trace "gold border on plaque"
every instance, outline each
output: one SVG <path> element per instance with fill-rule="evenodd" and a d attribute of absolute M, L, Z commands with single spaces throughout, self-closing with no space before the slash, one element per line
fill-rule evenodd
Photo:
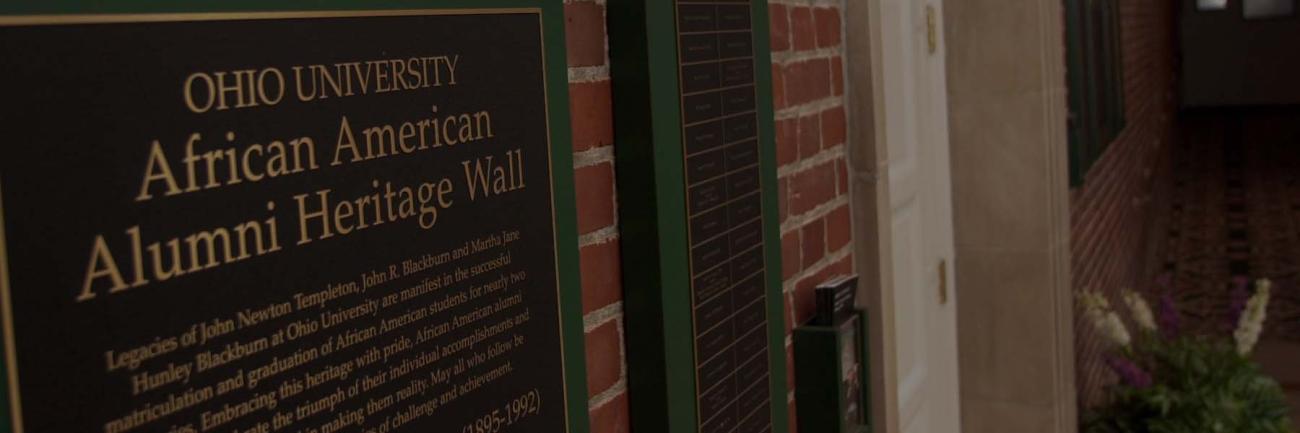
<path fill-rule="evenodd" d="M 2 306 L 5 359 L 9 391 L 11 418 L 14 433 L 23 433 L 21 407 L 18 390 L 19 390 L 15 341 L 12 320 L 12 300 L 10 294 L 7 249 L 7 241 L 5 235 L 5 228 L 3 198 L 3 186 L 0 182 L 0 302 Z"/>
<path fill-rule="evenodd" d="M 563 286 L 560 280 L 561 274 L 558 246 L 560 242 L 557 223 L 557 206 L 555 202 L 555 189 L 553 159 L 553 149 L 550 112 L 549 77 L 547 70 L 547 60 L 545 33 L 545 23 L 540 8 L 529 8 L 537 13 L 541 46 L 541 63 L 546 145 L 547 151 L 547 164 L 548 174 L 547 181 L 549 189 L 551 209 L 553 264 L 555 273 L 557 322 L 560 347 L 560 363 L 564 425 L 566 432 L 571 431 L 569 392 L 564 323 L 564 301 Z"/>
<path fill-rule="evenodd" d="M 413 9 L 371 10 L 274 11 L 252 12 L 199 12 L 116 14 L 21 15 L 0 16 L 0 26 L 28 26 L 51 25 L 132 23 L 221 21 L 332 18 L 420 16 L 506 14 L 535 13 L 540 16 L 542 12 L 541 7 L 516 7 L 510 8 Z M 543 53 L 545 41 L 543 32 Z"/>
<path fill-rule="evenodd" d="M 541 7 L 505 7 L 497 8 L 359 10 L 236 12 L 151 13 L 125 14 L 10 15 L 0 17 L 0 27 L 93 24 L 112 24 L 300 19 L 386 17 L 429 16 L 536 14 L 538 22 L 544 113 L 544 119 L 552 232 L 552 257 L 555 273 L 556 305 L 561 377 L 562 412 L 565 432 L 571 429 L 568 377 L 564 325 L 564 298 L 558 249 L 559 239 L 555 190 L 549 89 L 544 12 Z M 23 426 L 11 295 L 10 288 L 2 187 L 0 182 L 0 296 L 6 368 L 13 433 L 25 433 Z"/>

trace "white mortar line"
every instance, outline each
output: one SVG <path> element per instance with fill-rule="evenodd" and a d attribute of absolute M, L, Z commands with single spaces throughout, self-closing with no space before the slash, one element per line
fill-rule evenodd
<path fill-rule="evenodd" d="M 841 15 L 843 12 L 843 8 L 838 0 L 768 0 L 768 4 L 779 4 L 787 6 L 810 6 L 808 7 L 817 6 L 833 6 L 841 9 Z"/>
<path fill-rule="evenodd" d="M 828 162 L 840 161 L 846 159 L 845 145 L 841 143 L 819 151 L 811 156 L 778 167 L 777 172 L 778 178 L 785 178 L 818 166 Z"/>
<path fill-rule="evenodd" d="M 799 229 L 816 219 L 824 217 L 836 209 L 849 203 L 848 194 L 842 194 L 829 201 L 823 203 L 806 212 L 796 215 L 789 215 L 786 220 L 780 226 L 780 233 L 783 235 L 795 230 Z"/>
<path fill-rule="evenodd" d="M 787 280 L 783 282 L 783 292 L 790 293 L 795 290 L 795 284 L 808 276 L 813 275 L 849 256 L 852 252 L 852 241 L 839 250 L 829 253 L 807 268 L 797 273 Z M 794 311 L 791 311 L 793 317 Z"/>
<path fill-rule="evenodd" d="M 619 336 L 619 377 L 617 381 L 607 389 L 594 396 L 589 399 L 588 407 L 590 411 L 600 407 L 617 397 L 617 396 L 626 392 L 626 375 L 627 371 L 626 356 L 626 344 L 623 337 L 624 333 L 621 319 L 616 322 L 617 332 Z"/>
<path fill-rule="evenodd" d="M 593 396 L 589 399 L 588 408 L 590 412 L 610 402 L 626 391 L 626 380 L 621 378 L 609 388 Z"/>
<path fill-rule="evenodd" d="M 619 238 L 619 232 L 616 223 L 578 237 L 579 248 L 587 246 L 606 243 Z"/>
<path fill-rule="evenodd" d="M 605 145 L 573 153 L 573 163 L 575 169 L 594 165 L 606 162 L 613 162 L 614 158 L 614 149 L 612 145 Z"/>
<path fill-rule="evenodd" d="M 843 55 L 842 45 L 836 45 L 831 47 L 817 48 L 797 51 L 791 50 L 775 52 L 771 53 L 772 63 L 783 66 L 804 61 L 825 59 L 829 62 L 834 57 L 839 57 Z"/>
<path fill-rule="evenodd" d="M 776 120 L 786 120 L 813 114 L 818 114 L 829 109 L 840 107 L 844 105 L 844 95 L 833 95 L 830 96 L 777 110 L 774 116 Z"/>
<path fill-rule="evenodd" d="M 602 326 L 610 321 L 617 320 L 622 317 L 623 311 L 622 301 L 618 301 L 606 306 L 586 314 L 583 319 L 584 323 L 584 333 L 588 333 L 600 326 Z M 620 335 L 621 333 L 621 325 L 620 328 Z"/>
<path fill-rule="evenodd" d="M 581 83 L 602 81 L 610 78 L 608 65 L 601 65 L 599 66 L 592 66 L 572 67 L 568 68 L 568 81 L 571 83 Z"/>

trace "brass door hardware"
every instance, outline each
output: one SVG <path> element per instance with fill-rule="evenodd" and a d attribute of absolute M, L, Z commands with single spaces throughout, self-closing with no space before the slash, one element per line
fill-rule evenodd
<path fill-rule="evenodd" d="M 944 305 L 948 302 L 947 273 L 947 266 L 946 259 L 941 259 L 938 267 L 939 289 L 939 304 Z"/>
<path fill-rule="evenodd" d="M 927 32 L 928 52 L 933 55 L 937 50 L 937 23 L 936 12 L 934 6 L 928 3 L 925 7 Z"/>

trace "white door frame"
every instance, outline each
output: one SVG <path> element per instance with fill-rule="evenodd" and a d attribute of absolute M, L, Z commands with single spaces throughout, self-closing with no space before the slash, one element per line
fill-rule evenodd
<path fill-rule="evenodd" d="M 1073 433 L 1077 427 L 1074 376 L 1073 307 L 1069 264 L 1070 198 L 1065 173 L 1066 159 L 1063 25 L 1060 0 L 1032 0 L 1036 26 L 1025 26 L 993 5 L 997 0 L 949 0 L 947 29 L 964 28 L 960 25 L 1008 26 L 1011 31 L 988 32 L 966 29 L 947 42 L 940 37 L 940 53 L 946 55 L 950 119 L 957 111 L 979 112 L 990 106 L 1034 105 L 1032 118 L 1001 118 L 1020 127 L 1042 129 L 1042 135 L 1019 134 L 1024 129 L 1008 129 L 991 135 L 970 121 L 949 124 L 953 153 L 954 209 L 964 220 L 953 228 L 959 260 L 974 268 L 991 261 L 983 252 L 1032 247 L 1033 253 L 1010 263 L 1037 271 L 1031 276 L 1019 275 L 1020 285 L 1008 288 L 1004 277 L 990 272 L 960 272 L 956 284 L 969 302 L 962 302 L 960 322 L 972 327 L 958 329 L 960 352 L 979 351 L 992 341 L 1025 341 L 1026 327 L 989 327 L 984 324 L 1010 314 L 1018 323 L 1033 319 L 1033 332 L 1052 334 L 1032 347 L 1018 346 L 1017 350 L 1035 355 L 1015 357 L 1001 351 L 993 364 L 975 357 L 961 360 L 961 415 L 966 433 L 1019 431 Z M 845 0 L 845 55 L 855 264 L 860 276 L 859 303 L 870 308 L 870 358 L 873 432 L 898 433 L 900 427 L 896 356 L 899 319 L 893 309 L 874 306 L 895 306 L 892 220 L 886 132 L 881 0 Z M 1018 236 L 1014 241 L 986 235 L 987 221 L 1006 221 L 1005 213 L 1034 214 L 1047 228 L 1037 237 Z M 1021 381 L 1010 397 L 1032 391 L 1031 405 L 980 395 L 1010 376 Z M 1012 58 L 981 56 L 987 46 L 1019 46 L 1025 55 Z M 996 162 L 1034 168 L 1014 176 L 986 176 Z M 1008 77 L 1032 77 L 1032 73 L 993 75 L 989 71 L 1042 71 L 1039 80 L 1008 83 Z M 991 198 L 1017 195 L 1016 208 L 987 206 Z M 1047 291 L 1040 303 L 1014 302 L 1033 289 Z M 1014 156 L 1015 161 L 971 157 L 977 153 L 997 151 Z M 1002 86 L 1043 96 L 1029 100 L 1014 92 L 988 92 Z M 1046 185 L 1047 194 L 1023 194 L 1024 185 Z M 1024 304 L 1040 312 L 1028 320 Z M 1020 372 L 1037 372 L 1032 379 Z M 1000 118 L 990 113 L 986 121 Z"/>
<path fill-rule="evenodd" d="M 893 207 L 890 190 L 889 160 L 885 113 L 887 109 L 882 54 L 890 41 L 885 35 L 881 0 L 847 0 L 845 6 L 846 80 L 848 84 L 849 150 L 855 243 L 855 264 L 861 276 L 859 297 L 861 306 L 869 307 L 871 386 L 873 432 L 897 433 L 905 426 L 901 426 L 898 374 L 908 370 L 897 363 L 899 326 L 897 319 L 894 270 Z M 943 57 L 941 16 L 933 16 L 939 52 L 929 54 Z M 948 259 L 946 271 L 950 276 L 955 269 L 953 261 Z M 932 116 L 947 116 L 946 110 L 924 114 Z M 930 272 L 929 262 L 915 264 Z M 957 377 L 951 377 L 953 393 L 957 387 Z M 954 339 L 951 356 L 958 354 Z M 925 25 L 921 23 L 902 23 L 903 26 Z M 914 52 L 915 56 L 927 56 L 926 52 Z M 946 133 L 938 139 L 946 141 Z M 940 181 L 948 182 L 946 174 Z M 913 290 L 928 290 L 916 286 Z M 913 19 L 925 20 L 923 15 Z M 940 92 L 947 90 L 940 85 Z"/>
<path fill-rule="evenodd" d="M 859 274 L 859 306 L 893 305 L 892 244 L 891 219 L 886 146 L 883 112 L 879 108 L 884 108 L 883 77 L 880 67 L 882 46 L 879 32 L 880 24 L 879 2 L 871 0 L 847 0 L 845 10 L 845 70 L 849 123 L 848 154 L 851 177 L 850 187 L 853 221 L 855 267 Z M 872 432 L 897 433 L 899 420 L 893 415 L 898 410 L 896 374 L 893 309 L 869 310 L 869 353 Z"/>

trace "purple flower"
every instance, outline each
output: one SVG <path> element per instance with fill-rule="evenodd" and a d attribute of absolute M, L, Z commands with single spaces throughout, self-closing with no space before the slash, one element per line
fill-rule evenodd
<path fill-rule="evenodd" d="M 1181 318 L 1173 297 L 1168 290 L 1160 298 L 1157 307 L 1157 312 L 1159 328 L 1164 336 L 1169 339 L 1175 338 L 1179 335 L 1181 326 Z"/>
<path fill-rule="evenodd" d="M 1168 292 L 1172 289 L 1172 285 L 1173 277 L 1172 273 L 1167 272 L 1162 274 L 1157 277 L 1155 282 L 1157 286 L 1161 292 Z"/>
<path fill-rule="evenodd" d="M 1125 358 L 1117 356 L 1111 356 L 1104 359 L 1107 364 L 1120 378 L 1122 383 L 1135 388 L 1141 389 L 1150 387 L 1153 383 L 1151 375 L 1131 361 Z"/>

